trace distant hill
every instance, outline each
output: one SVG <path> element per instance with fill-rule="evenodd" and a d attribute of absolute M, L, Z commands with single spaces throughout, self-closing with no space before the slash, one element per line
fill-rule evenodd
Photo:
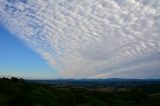
<path fill-rule="evenodd" d="M 110 78 L 108 79 L 63 79 L 47 80 L 26 80 L 27 82 L 36 83 L 40 83 L 53 85 L 62 86 L 74 86 L 89 87 L 122 87 L 137 86 L 151 85 L 154 84 L 160 84 L 160 79 L 126 79 L 114 78 Z"/>

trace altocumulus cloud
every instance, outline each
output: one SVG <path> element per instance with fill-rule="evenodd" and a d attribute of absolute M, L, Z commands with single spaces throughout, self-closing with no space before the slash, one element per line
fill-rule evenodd
<path fill-rule="evenodd" d="M 137 75 L 141 78 L 160 78 L 160 15 L 160 0 L 0 0 L 0 22 L 11 32 L 17 37 L 22 40 L 52 66 L 57 68 L 62 76 L 66 78 L 95 78 L 118 77 L 136 77 Z"/>

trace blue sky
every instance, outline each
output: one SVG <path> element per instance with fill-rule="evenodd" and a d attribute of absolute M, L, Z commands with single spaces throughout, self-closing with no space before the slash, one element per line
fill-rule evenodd
<path fill-rule="evenodd" d="M 0 67 L 1 75 L 10 75 L 26 77 L 41 78 L 111 78 L 115 77 L 122 78 L 160 78 L 160 16 L 159 18 L 160 10 L 160 0 L 46 0 L 0 0 L 0 21 L 1 25 L 0 30 Z"/>
<path fill-rule="evenodd" d="M 0 75 L 5 76 L 15 76 L 27 78 L 56 78 L 58 75 L 56 71 L 52 68 L 48 66 L 47 62 L 43 61 L 38 55 L 29 48 L 21 41 L 19 40 L 15 37 L 9 32 L 1 25 L 0 26 Z"/>

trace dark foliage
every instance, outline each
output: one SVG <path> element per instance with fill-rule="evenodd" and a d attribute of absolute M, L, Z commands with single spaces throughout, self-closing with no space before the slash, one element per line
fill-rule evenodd
<path fill-rule="evenodd" d="M 42 84 L 29 83 L 24 81 L 23 79 L 20 79 L 12 77 L 11 79 L 5 78 L 1 78 L 0 81 L 0 106 L 160 106 L 160 85 L 137 86 L 136 87 L 116 88 L 105 88 L 101 89 L 97 88 L 90 88 L 70 87 L 71 86 L 65 87 L 60 87 Z"/>

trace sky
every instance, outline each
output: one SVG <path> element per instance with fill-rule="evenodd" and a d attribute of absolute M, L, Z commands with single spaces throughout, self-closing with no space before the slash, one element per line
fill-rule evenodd
<path fill-rule="evenodd" d="M 0 76 L 12 77 L 13 76 L 17 77 L 21 77 L 29 79 L 35 78 L 36 79 L 46 79 L 57 78 L 58 74 L 56 70 L 49 67 L 47 63 L 44 61 L 35 53 L 29 48 L 21 41 L 15 37 L 10 33 L 2 26 L 0 24 Z"/>
<path fill-rule="evenodd" d="M 16 76 L 32 78 L 143 78 L 160 78 L 160 0 L 0 0 L 0 75 Z"/>

